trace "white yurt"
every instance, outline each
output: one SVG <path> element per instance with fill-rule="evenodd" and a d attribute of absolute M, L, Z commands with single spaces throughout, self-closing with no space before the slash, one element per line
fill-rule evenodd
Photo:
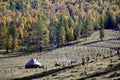
<path fill-rule="evenodd" d="M 43 66 L 44 65 L 40 65 L 42 64 L 36 60 L 37 59 L 32 58 L 25 64 L 25 68 L 42 68 Z"/>

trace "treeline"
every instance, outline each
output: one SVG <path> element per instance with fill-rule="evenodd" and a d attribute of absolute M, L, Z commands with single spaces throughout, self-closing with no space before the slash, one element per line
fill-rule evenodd
<path fill-rule="evenodd" d="M 119 0 L 92 0 L 70 0 L 72 1 L 66 0 L 16 0 L 1 0 L 0 3 L 0 47 L 6 49 L 6 52 L 17 50 L 23 48 L 23 47 L 28 50 L 41 50 L 45 47 L 48 46 L 52 47 L 61 45 L 66 44 L 72 41 L 76 41 L 83 37 L 85 37 L 87 41 L 87 37 L 91 34 L 96 30 L 100 30 L 100 39 L 103 40 L 104 34 L 104 29 L 120 29 L 120 11 Z"/>

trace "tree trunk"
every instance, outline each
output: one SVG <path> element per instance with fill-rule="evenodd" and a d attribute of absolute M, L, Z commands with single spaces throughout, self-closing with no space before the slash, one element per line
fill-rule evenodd
<path fill-rule="evenodd" d="M 9 49 L 8 44 L 6 44 L 6 53 L 8 53 Z"/>
<path fill-rule="evenodd" d="M 12 48 L 12 54 L 14 52 L 15 44 L 15 39 L 13 37 Z"/>

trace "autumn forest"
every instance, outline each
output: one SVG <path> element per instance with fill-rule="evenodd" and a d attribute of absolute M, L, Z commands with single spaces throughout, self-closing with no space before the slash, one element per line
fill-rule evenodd
<path fill-rule="evenodd" d="M 91 35 L 94 31 L 100 31 L 100 41 L 104 40 L 104 29 L 120 29 L 120 0 L 0 0 L 0 47 L 1 49 L 5 49 L 7 53 L 9 52 L 13 52 L 18 50 L 33 51 L 41 51 L 44 49 L 58 47 L 62 45 L 66 45 L 72 42 L 73 41 L 79 41 L 80 38 L 85 38 L 87 41 L 87 37 Z"/>

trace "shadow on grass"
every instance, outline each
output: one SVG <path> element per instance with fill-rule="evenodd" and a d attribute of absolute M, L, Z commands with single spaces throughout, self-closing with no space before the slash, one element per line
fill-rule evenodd
<path fill-rule="evenodd" d="M 0 57 L 0 59 L 3 59 L 3 58 L 13 58 L 14 57 L 26 56 L 26 55 L 29 55 L 37 52 L 41 54 L 43 54 L 40 52 L 39 51 L 36 51 L 34 52 L 34 51 L 25 51 L 25 52 L 24 51 L 20 53 L 19 52 L 17 54 L 9 54 L 9 53 L 0 53 L 1 54 L 3 55 L 3 57 Z M 62 45 L 57 46 L 55 49 L 44 49 L 42 52 L 52 51 L 52 50 L 59 49 L 59 48 L 66 47 L 66 46 L 72 46 L 76 44 L 78 44 L 84 41 L 73 41 Z M 103 42 L 99 40 L 99 41 L 93 41 L 94 42 L 84 43 L 84 44 L 81 44 L 81 46 L 86 46 L 94 43 Z M 120 38 L 116 38 L 115 39 L 113 38 L 113 39 L 108 39 L 108 40 L 105 40 L 105 41 L 109 41 L 109 40 L 120 40 Z M 110 48 L 110 49 L 113 49 L 116 50 L 117 48 L 110 48 L 110 47 L 105 47 L 105 48 Z M 95 47 L 104 47 L 104 46 L 95 46 Z M 104 41 L 104 40 L 103 40 Z M 92 47 L 92 46 L 91 46 Z"/>
<path fill-rule="evenodd" d="M 0 53 L 2 56 L 0 56 L 0 59 L 9 58 L 11 58 L 23 56 L 27 56 L 31 54 L 32 54 L 34 53 L 22 52 L 23 53 L 16 52 L 18 53 L 14 52 L 16 53 Z"/>
<path fill-rule="evenodd" d="M 82 46 L 83 46 L 95 43 L 101 42 L 100 39 L 99 41 L 95 41 L 87 43 L 82 44 Z"/>
<path fill-rule="evenodd" d="M 101 41 L 101 40 L 90 42 L 82 44 L 81 45 L 81 46 L 85 46 L 96 43 L 109 41 L 114 40 L 120 40 L 120 38 L 114 38 L 106 40 Z M 97 45 L 99 46 L 88 46 L 91 47 L 100 47 L 105 48 L 109 48 L 113 50 L 117 50 L 117 47 L 105 46 L 101 46 Z"/>
<path fill-rule="evenodd" d="M 83 46 L 95 43 L 102 42 L 101 40 L 97 40 L 99 41 L 95 41 L 82 44 L 82 46 Z M 113 39 L 104 40 L 102 41 L 106 41 L 115 40 L 120 40 L 120 38 L 111 38 Z"/>
<path fill-rule="evenodd" d="M 56 47 L 59 48 L 60 48 L 68 46 L 72 46 L 79 43 L 84 42 L 82 41 L 72 41 L 58 46 Z"/>
<path fill-rule="evenodd" d="M 4 52 L 0 52 L 0 53 L 2 56 L 3 57 L 0 56 L 0 59 L 9 58 L 17 57 L 30 55 L 36 53 L 40 53 L 41 54 L 45 52 L 51 51 L 57 49 L 68 46 L 70 46 L 80 43 L 82 41 L 72 41 L 74 42 L 70 42 L 62 45 L 57 46 L 55 49 L 51 49 L 47 48 L 49 49 L 43 48 L 42 52 L 41 52 L 38 50 L 32 50 L 28 51 L 24 50 L 26 51 L 20 51 L 22 52 L 17 51 L 17 54 L 13 54 L 10 52 L 8 53 Z M 15 51 L 14 53 L 16 53 Z"/>
<path fill-rule="evenodd" d="M 120 63 L 115 66 L 111 68 L 106 68 L 105 70 L 98 72 L 96 72 L 92 74 L 88 74 L 87 76 L 77 79 L 78 80 L 85 80 L 91 78 L 96 77 L 107 74 L 111 72 L 120 70 Z"/>
<path fill-rule="evenodd" d="M 60 72 L 66 70 L 73 68 L 80 65 L 81 64 L 74 64 L 76 65 L 66 66 L 62 68 L 53 69 L 48 71 L 46 71 L 32 75 L 20 78 L 12 79 L 15 80 L 30 80 L 44 77 L 50 75 Z"/>
<path fill-rule="evenodd" d="M 0 59 L 8 58 L 12 58 L 22 56 L 21 54 L 2 54 L 2 58 L 1 56 Z"/>

